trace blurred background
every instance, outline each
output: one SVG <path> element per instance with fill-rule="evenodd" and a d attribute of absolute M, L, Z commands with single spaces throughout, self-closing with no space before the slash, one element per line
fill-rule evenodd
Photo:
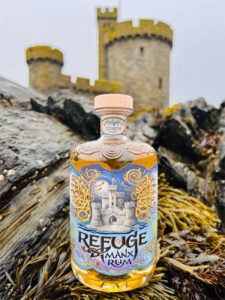
<path fill-rule="evenodd" d="M 71 76 L 73 82 L 77 76 L 90 78 L 92 84 L 98 76 L 98 30 L 96 16 L 96 7 L 118 7 L 118 22 L 133 19 L 133 24 L 138 25 L 139 18 L 159 20 L 168 24 L 173 30 L 174 34 L 171 55 L 170 92 L 170 105 L 204 96 L 210 104 L 218 105 L 225 97 L 224 79 L 225 75 L 225 20 L 224 16 L 225 6 L 224 0 L 182 0 L 119 0 L 84 0 L 41 0 L 37 1 L 27 0 L 0 0 L 0 43 L 1 47 L 0 64 L 0 75 L 28 87 L 28 68 L 25 57 L 26 48 L 37 45 L 47 45 L 61 50 L 64 55 L 64 64 L 62 72 Z"/>

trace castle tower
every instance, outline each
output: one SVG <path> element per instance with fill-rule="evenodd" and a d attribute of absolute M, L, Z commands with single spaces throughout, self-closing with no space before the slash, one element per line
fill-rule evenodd
<path fill-rule="evenodd" d="M 105 67 L 106 67 L 107 64 L 105 60 L 106 58 L 106 56 L 104 44 L 104 38 L 105 28 L 109 27 L 116 23 L 117 21 L 117 8 L 113 8 L 113 9 L 111 12 L 107 7 L 104 12 L 101 8 L 97 8 L 97 16 L 99 35 L 99 78 L 107 78 L 106 71 Z"/>
<path fill-rule="evenodd" d="M 101 205 L 102 204 L 98 203 L 93 202 L 91 205 L 92 211 L 92 217 L 91 221 L 90 226 L 95 227 L 101 226 L 102 225 L 101 218 Z"/>
<path fill-rule="evenodd" d="M 103 192 L 101 193 L 102 201 L 102 209 L 107 209 L 109 206 L 109 201 L 108 192 Z"/>
<path fill-rule="evenodd" d="M 115 9 L 111 12 L 106 8 L 104 12 L 98 7 L 97 12 L 99 31 L 99 78 L 104 78 L 111 81 L 113 80 L 122 83 L 123 93 L 130 94 L 134 99 L 134 104 L 136 109 L 157 105 L 161 108 L 169 105 L 170 62 L 170 56 L 173 40 L 173 31 L 168 25 L 162 22 L 154 23 L 154 20 L 139 20 L 139 24 L 136 28 L 132 25 L 132 21 L 116 22 L 117 16 L 117 10 Z M 104 16 L 108 21 L 104 23 Z"/>
<path fill-rule="evenodd" d="M 125 208 L 124 207 L 124 193 L 122 192 L 117 192 L 117 207 L 121 209 Z"/>
<path fill-rule="evenodd" d="M 115 208 L 117 205 L 116 201 L 117 187 L 116 185 L 109 185 L 108 195 L 109 199 L 109 208 Z"/>
<path fill-rule="evenodd" d="M 127 202 L 125 203 L 126 217 L 126 221 L 125 225 L 128 226 L 135 226 L 136 222 L 135 217 L 135 203 L 133 202 Z"/>
<path fill-rule="evenodd" d="M 33 88 L 39 91 L 46 93 L 56 90 L 60 88 L 67 88 L 71 87 L 71 83 L 70 76 L 64 75 L 60 72 L 63 65 L 63 55 L 61 51 L 57 49 L 53 49 L 48 46 L 34 46 L 36 47 L 31 47 L 26 50 L 26 60 L 29 67 L 29 87 Z"/>

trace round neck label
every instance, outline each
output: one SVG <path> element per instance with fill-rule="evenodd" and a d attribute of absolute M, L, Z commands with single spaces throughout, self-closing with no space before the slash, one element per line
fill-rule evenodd
<path fill-rule="evenodd" d="M 125 134 L 126 132 L 126 123 L 123 119 L 119 118 L 111 117 L 112 118 L 107 118 L 101 121 L 101 134 L 116 135 L 121 134 Z"/>

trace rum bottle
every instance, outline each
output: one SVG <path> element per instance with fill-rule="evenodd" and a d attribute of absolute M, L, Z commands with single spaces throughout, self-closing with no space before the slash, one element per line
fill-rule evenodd
<path fill-rule="evenodd" d="M 71 263 L 74 274 L 82 283 L 94 289 L 106 292 L 120 292 L 134 289 L 145 285 L 153 274 L 156 266 L 157 232 L 157 155 L 153 148 L 148 144 L 129 141 L 126 135 L 126 118 L 133 110 L 133 98 L 127 95 L 113 94 L 95 96 L 95 110 L 101 121 L 101 136 L 98 140 L 87 142 L 78 146 L 72 151 L 70 161 L 70 187 Z"/>

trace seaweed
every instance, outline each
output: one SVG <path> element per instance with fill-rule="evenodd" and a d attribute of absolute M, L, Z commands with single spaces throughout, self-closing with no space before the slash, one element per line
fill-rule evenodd
<path fill-rule="evenodd" d="M 219 221 L 214 211 L 200 201 L 190 196 L 183 191 L 172 187 L 166 182 L 165 178 L 162 174 L 159 179 L 158 240 L 158 261 L 156 271 L 146 286 L 132 291 L 114 294 L 105 293 L 93 290 L 83 285 L 77 280 L 72 271 L 70 265 L 70 254 L 69 239 L 59 245 L 57 240 L 54 241 L 53 246 L 35 257 L 28 257 L 24 264 L 17 272 L 15 282 L 10 276 L 10 274 L 6 274 L 9 282 L 6 287 L 10 299 L 33 299 L 37 300 L 42 299 L 91 299 L 105 299 L 120 299 L 135 300 L 140 299 L 145 300 L 150 299 L 165 300 L 188 299 L 194 300 L 203 299 L 223 299 L 225 292 L 225 237 L 219 234 L 217 228 Z"/>

